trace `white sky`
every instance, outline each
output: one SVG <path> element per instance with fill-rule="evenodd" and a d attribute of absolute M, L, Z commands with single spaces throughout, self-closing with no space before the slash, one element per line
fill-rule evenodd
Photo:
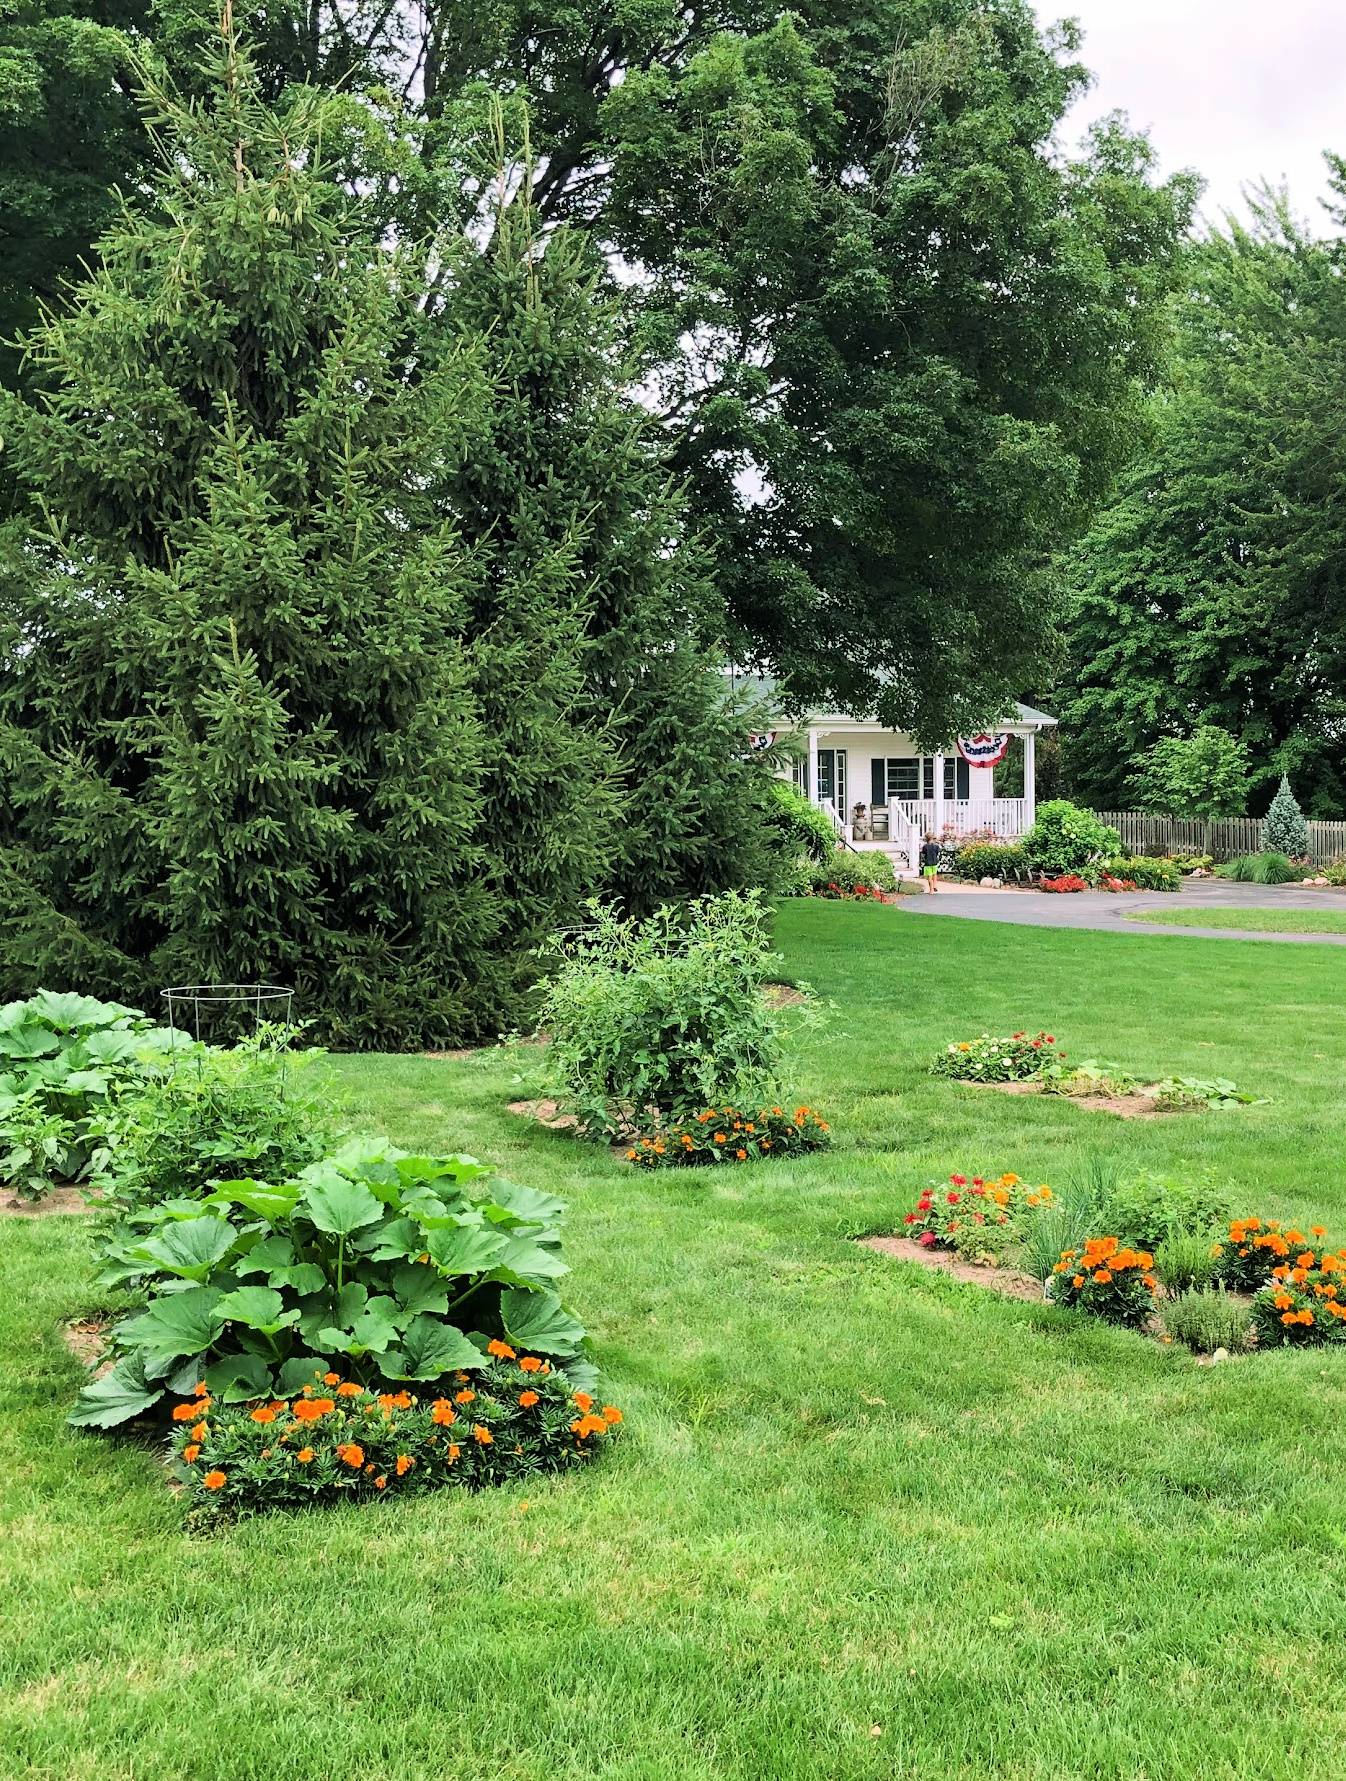
<path fill-rule="evenodd" d="M 1095 85 L 1065 122 L 1064 137 L 1072 144 L 1079 128 L 1106 111 L 1124 110 L 1135 127 L 1146 129 L 1158 152 L 1163 174 L 1190 166 L 1206 180 L 1201 214 L 1215 222 L 1227 208 L 1244 215 L 1240 187 L 1263 178 L 1288 183 L 1292 207 L 1319 233 L 1330 226 L 1318 200 L 1327 193 L 1322 150 L 1346 153 L 1346 0 L 1107 0 L 1034 0 L 1043 23 L 1074 16 L 1085 31 L 1080 59 L 1095 73 Z"/>

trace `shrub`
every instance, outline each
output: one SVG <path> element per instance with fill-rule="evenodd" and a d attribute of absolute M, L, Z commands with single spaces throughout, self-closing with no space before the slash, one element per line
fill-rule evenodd
<path fill-rule="evenodd" d="M 772 780 L 770 801 L 770 827 L 776 839 L 779 853 L 790 861 L 802 855 L 813 861 L 826 861 L 837 849 L 837 831 L 830 818 L 786 781 Z"/>
<path fill-rule="evenodd" d="M 1293 1265 L 1278 1266 L 1275 1277 L 1256 1292 L 1252 1307 L 1253 1321 L 1261 1346 L 1287 1345 L 1314 1346 L 1346 1340 L 1346 1296 L 1341 1287 L 1346 1278 L 1346 1260 L 1337 1254 L 1302 1252 Z M 1303 1254 L 1311 1255 L 1313 1260 L 1303 1261 Z"/>
<path fill-rule="evenodd" d="M 1123 1246 L 1115 1235 L 1088 1239 L 1081 1250 L 1065 1250 L 1051 1273 L 1049 1295 L 1053 1303 L 1076 1308 L 1123 1326 L 1142 1328 L 1153 1312 L 1157 1283 L 1152 1272 L 1153 1256 L 1147 1252 Z"/>
<path fill-rule="evenodd" d="M 1214 857 L 1208 853 L 1186 852 L 1167 857 L 1181 875 L 1185 876 L 1198 870 L 1209 872 L 1214 868 Z"/>
<path fill-rule="evenodd" d="M 805 1105 L 788 1112 L 778 1104 L 750 1114 L 728 1106 L 702 1110 L 694 1118 L 640 1137 L 626 1153 L 626 1159 L 646 1168 L 678 1166 L 693 1167 L 778 1158 L 824 1150 L 831 1145 L 830 1126 Z"/>
<path fill-rule="evenodd" d="M 107 1427 L 146 1411 L 167 1397 L 188 1398 L 199 1380 L 225 1404 L 292 1395 L 312 1380 L 315 1367 L 340 1368 L 355 1382 L 393 1387 L 480 1368 L 488 1336 L 567 1364 L 581 1356 L 585 1333 L 556 1295 L 555 1282 L 568 1271 L 559 1254 L 562 1203 L 530 1188 L 488 1178 L 491 1172 L 469 1157 L 415 1157 L 374 1141 L 352 1144 L 279 1186 L 248 1180 L 225 1183 L 202 1201 L 168 1201 L 136 1215 L 102 1282 L 145 1286 L 148 1307 L 117 1325 L 111 1335 L 112 1371 L 85 1388 L 70 1421 Z"/>
<path fill-rule="evenodd" d="M 1208 1287 L 1185 1290 L 1164 1305 L 1162 1312 L 1163 1325 L 1169 1335 L 1197 1353 L 1210 1354 L 1222 1348 L 1236 1353 L 1249 1345 L 1250 1319 L 1248 1308 L 1221 1287 Z"/>
<path fill-rule="evenodd" d="M 945 1185 L 927 1187 L 919 1197 L 916 1207 L 904 1216 L 904 1235 L 927 1248 L 954 1249 L 967 1260 L 986 1265 L 998 1265 L 1036 1211 L 1052 1204 L 1052 1189 L 1046 1183 L 1032 1188 L 1012 1172 L 993 1179 L 952 1174 Z"/>
<path fill-rule="evenodd" d="M 471 1370 L 455 1372 L 441 1395 L 372 1391 L 328 1368 L 298 1393 L 249 1408 L 213 1401 L 204 1391 L 184 1401 L 174 1430 L 176 1469 L 197 1520 L 225 1520 L 256 1512 L 350 1501 L 393 1500 L 449 1485 L 476 1488 L 554 1472 L 589 1461 L 610 1442 L 623 1418 L 616 1406 L 596 1404 L 539 1355 L 519 1354 L 510 1345 L 495 1341 Z"/>
<path fill-rule="evenodd" d="M 23 1198 L 38 1198 L 59 1180 L 80 1180 L 90 1174 L 98 1149 L 93 1124 L 110 1094 L 162 1067 L 175 1036 L 135 1009 L 73 993 L 43 991 L 0 1007 L 0 1180 L 10 1183 Z"/>
<path fill-rule="evenodd" d="M 1278 885 L 1300 878 L 1303 874 L 1284 854 L 1274 851 L 1238 857 L 1215 869 L 1217 875 L 1238 882 L 1247 882 L 1268 885 Z"/>
<path fill-rule="evenodd" d="M 1322 875 L 1326 877 L 1330 885 L 1340 888 L 1346 885 L 1346 860 L 1335 860 L 1324 869 Z"/>
<path fill-rule="evenodd" d="M 612 907 L 590 902 L 591 925 L 561 941 L 559 964 L 545 985 L 538 1025 L 552 1035 L 545 1062 L 556 1096 L 587 1132 L 640 1130 L 653 1114 L 664 1125 L 711 1105 L 771 1102 L 778 1092 L 785 1017 L 766 1005 L 761 988 L 782 963 L 767 947 L 767 910 L 755 893 L 731 893 L 691 902 L 679 911 L 664 907 L 646 920 L 622 919 Z"/>
<path fill-rule="evenodd" d="M 1153 1252 L 1184 1236 L 1201 1240 L 1210 1266 L 1203 1277 L 1210 1280 L 1216 1271 L 1211 1253 L 1212 1243 L 1230 1215 L 1226 1196 L 1211 1185 L 1163 1178 L 1147 1172 L 1113 1184 L 1107 1194 L 1108 1225 L 1126 1244 Z"/>
<path fill-rule="evenodd" d="M 892 894 L 895 888 L 895 874 L 892 862 L 886 855 L 876 852 L 855 853 L 837 849 L 828 859 L 810 867 L 807 878 L 807 894 L 831 899 L 864 898 Z"/>
<path fill-rule="evenodd" d="M 1291 790 L 1287 774 L 1283 774 L 1277 791 L 1263 821 L 1260 838 L 1263 851 L 1302 858 L 1309 853 L 1308 828 L 1300 808 Z"/>
<path fill-rule="evenodd" d="M 1218 1258 L 1210 1235 L 1183 1231 L 1177 1231 L 1158 1242 L 1155 1251 L 1155 1272 L 1166 1292 L 1172 1297 L 1196 1289 L 1204 1289 L 1215 1284 L 1218 1267 Z"/>
<path fill-rule="evenodd" d="M 1065 1055 L 1051 1050 L 1056 1044 L 1054 1035 L 1041 1032 L 1031 1036 L 1024 1030 L 1004 1038 L 984 1033 L 975 1040 L 952 1042 L 935 1059 L 931 1066 L 931 1073 L 957 1080 L 980 1082 L 1002 1082 L 1030 1080 L 1040 1076 L 1051 1060 Z"/>
<path fill-rule="evenodd" d="M 1021 844 L 978 841 L 963 844 L 957 849 L 954 860 L 954 869 L 960 878 L 977 882 L 984 877 L 995 877 L 1011 882 L 1020 882 L 1027 878 L 1029 870 L 1027 857 Z"/>
<path fill-rule="evenodd" d="M 1151 891 L 1177 892 L 1180 887 L 1182 874 L 1172 860 L 1164 858 L 1149 858 L 1138 856 L 1113 856 L 1105 861 L 1103 867 L 1105 874 L 1121 880 L 1131 881 L 1132 888 Z"/>
<path fill-rule="evenodd" d="M 1239 1089 L 1235 1083 L 1225 1078 L 1207 1079 L 1184 1076 L 1171 1076 L 1162 1079 L 1152 1087 L 1156 1106 L 1165 1111 L 1202 1108 L 1226 1109 L 1237 1106 L 1258 1104 L 1258 1097 Z"/>
<path fill-rule="evenodd" d="M 1030 869 L 1045 876 L 1079 873 L 1092 862 L 1121 853 L 1120 834 L 1116 829 L 1101 822 L 1097 816 L 1065 800 L 1051 800 L 1039 806 L 1034 824 L 1021 843 Z"/>
<path fill-rule="evenodd" d="M 1082 892 L 1090 888 L 1087 880 L 1080 875 L 1071 873 L 1056 877 L 1044 877 L 1040 882 L 1040 888 L 1048 892 L 1065 894 Z"/>
<path fill-rule="evenodd" d="M 106 1151 L 99 1178 L 105 1200 L 122 1213 L 175 1197 L 204 1195 L 214 1182 L 247 1177 L 287 1181 L 333 1148 L 336 1136 L 332 1107 L 333 1085 L 320 1063 L 326 1054 L 289 1045 L 298 1029 L 270 1025 L 232 1049 L 193 1048 L 171 1073 L 116 1092 L 96 1129 Z"/>
<path fill-rule="evenodd" d="M 1058 1059 L 1044 1066 L 1042 1085 L 1044 1093 L 1074 1098 L 1133 1096 L 1142 1092 L 1137 1079 L 1121 1068 L 1089 1059 L 1067 1066 Z"/>
<path fill-rule="evenodd" d="M 1314 1265 L 1315 1253 L 1309 1245 L 1309 1237 L 1320 1238 L 1326 1234 L 1322 1226 L 1313 1226 L 1308 1236 L 1296 1227 L 1283 1228 L 1278 1221 L 1247 1217 L 1230 1222 L 1226 1236 L 1215 1246 L 1218 1278 L 1235 1290 L 1254 1292 L 1273 1279 L 1286 1277 L 1297 1267 L 1308 1268 Z"/>

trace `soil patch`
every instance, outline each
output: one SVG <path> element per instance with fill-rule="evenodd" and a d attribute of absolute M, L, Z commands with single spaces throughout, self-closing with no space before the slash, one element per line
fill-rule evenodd
<path fill-rule="evenodd" d="M 1105 1112 L 1123 1118 L 1154 1118 L 1196 1109 L 1172 1108 L 1160 1108 L 1149 1095 L 1116 1096 L 1100 1095 L 1066 1095 L 1050 1097 L 1084 1109 Z M 965 1082 L 961 1086 L 989 1089 L 1005 1094 L 1044 1096 L 1044 1090 L 1035 1082 L 1014 1082 Z"/>
<path fill-rule="evenodd" d="M 776 982 L 763 983 L 761 990 L 762 999 L 768 1007 L 776 1008 L 801 1004 L 807 1000 L 806 995 L 795 986 Z"/>
<path fill-rule="evenodd" d="M 108 1328 L 108 1320 L 100 1315 L 84 1319 L 73 1320 L 61 1326 L 61 1337 L 67 1348 L 81 1364 L 93 1370 L 103 1352 Z M 115 1363 L 109 1358 L 97 1367 L 96 1377 L 101 1377 Z"/>
<path fill-rule="evenodd" d="M 942 1273 L 954 1279 L 975 1284 L 1019 1300 L 1038 1303 L 1043 1301 L 1042 1283 L 1012 1269 L 980 1267 L 964 1261 L 951 1252 L 927 1247 L 905 1238 L 884 1236 L 871 1236 L 857 1240 L 860 1245 L 897 1260 L 914 1262 L 932 1271 Z"/>
<path fill-rule="evenodd" d="M 468 1059 L 477 1055 L 476 1048 L 462 1048 L 458 1049 L 424 1051 L 421 1055 L 423 1059 L 431 1061 L 460 1061 Z"/>
<path fill-rule="evenodd" d="M 519 1117 L 532 1118 L 553 1130 L 562 1131 L 577 1129 L 578 1121 L 574 1115 L 563 1113 L 553 1099 L 534 1100 L 526 1099 L 513 1101 L 508 1104 L 508 1111 Z"/>
<path fill-rule="evenodd" d="M 27 1218 L 38 1218 L 86 1213 L 92 1210 L 83 1188 L 72 1186 L 55 1187 L 37 1201 L 26 1201 L 8 1193 L 0 1198 L 0 1216 Z"/>

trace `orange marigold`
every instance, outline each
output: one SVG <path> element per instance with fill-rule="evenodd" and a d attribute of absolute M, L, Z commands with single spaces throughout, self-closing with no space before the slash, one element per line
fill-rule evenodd
<path fill-rule="evenodd" d="M 404 1454 L 399 1454 L 394 1465 L 397 1476 L 402 1477 L 415 1465 L 414 1457 Z"/>
<path fill-rule="evenodd" d="M 329 1386 L 336 1386 L 340 1384 L 340 1375 L 334 1371 L 329 1371 L 323 1375 L 323 1383 Z"/>
<path fill-rule="evenodd" d="M 522 1371 L 529 1373 L 543 1370 L 544 1364 L 538 1357 L 526 1355 L 520 1359 L 519 1364 Z"/>
<path fill-rule="evenodd" d="M 506 1343 L 498 1339 L 492 1339 L 487 1345 L 487 1353 L 497 1358 L 512 1359 L 516 1358 L 516 1350 Z"/>
<path fill-rule="evenodd" d="M 182 1451 L 182 1458 L 189 1463 L 194 1462 L 199 1456 L 201 1449 L 199 1444 L 193 1442 L 184 1447 Z"/>
<path fill-rule="evenodd" d="M 270 1424 L 276 1420 L 275 1412 L 269 1406 L 261 1406 L 251 1412 L 251 1421 L 262 1424 Z"/>
<path fill-rule="evenodd" d="M 337 1397 L 352 1397 L 361 1395 L 364 1388 L 357 1383 L 348 1381 L 341 1384 L 337 1387 Z"/>
<path fill-rule="evenodd" d="M 482 1446 L 492 1444 L 493 1436 L 489 1429 L 481 1425 L 475 1425 L 472 1430 L 473 1436 L 477 1443 Z"/>
<path fill-rule="evenodd" d="M 580 1390 L 573 1395 L 573 1400 L 583 1414 L 591 1410 L 593 1402 L 591 1395 Z"/>
<path fill-rule="evenodd" d="M 337 1458 L 354 1470 L 358 1470 L 364 1462 L 365 1457 L 363 1449 L 357 1443 L 342 1443 L 336 1449 Z"/>
<path fill-rule="evenodd" d="M 533 1390 L 526 1390 L 520 1394 L 518 1401 L 520 1407 L 531 1408 L 539 1402 L 539 1394 Z"/>
<path fill-rule="evenodd" d="M 227 1476 L 225 1472 L 217 1468 L 206 1473 L 202 1479 L 202 1483 L 205 1488 L 212 1491 L 221 1489 L 227 1481 Z"/>
<path fill-rule="evenodd" d="M 618 1407 L 611 1405 L 604 1405 L 602 1410 L 603 1419 L 610 1425 L 616 1425 L 623 1420 L 622 1412 Z"/>
<path fill-rule="evenodd" d="M 197 1417 L 200 1411 L 200 1405 L 194 1402 L 189 1401 L 175 1405 L 172 1411 L 172 1420 L 179 1422 L 189 1421 Z"/>
<path fill-rule="evenodd" d="M 456 1421 L 456 1413 L 448 1399 L 437 1399 L 432 1408 L 432 1421 L 439 1425 L 448 1425 Z"/>
<path fill-rule="evenodd" d="M 477 1394 L 468 1388 L 464 1388 L 455 1394 L 454 1401 L 461 1405 L 466 1405 L 474 1401 Z"/>
<path fill-rule="evenodd" d="M 204 1420 L 194 1425 L 190 1431 L 191 1439 L 196 1442 L 203 1442 L 208 1436 L 208 1425 Z"/>
<path fill-rule="evenodd" d="M 298 1451 L 295 1456 L 298 1463 L 307 1464 L 311 1462 L 315 1456 L 313 1447 L 305 1446 Z"/>

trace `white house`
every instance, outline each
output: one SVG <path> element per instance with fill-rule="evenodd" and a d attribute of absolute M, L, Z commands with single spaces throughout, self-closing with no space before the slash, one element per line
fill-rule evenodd
<path fill-rule="evenodd" d="M 1017 702 L 1013 712 L 991 732 L 956 740 L 935 754 L 920 753 L 911 736 L 842 713 L 817 710 L 802 717 L 772 716 L 773 727 L 761 741 L 796 732 L 807 746 L 794 771 L 795 785 L 831 817 L 843 839 L 858 847 L 875 846 L 906 857 L 913 866 L 924 832 L 955 838 L 982 831 L 1004 840 L 1018 839 L 1033 824 L 1036 804 L 1035 763 L 1037 734 L 1056 725 L 1056 718 Z M 1023 797 L 1006 798 L 994 796 L 994 764 L 1003 758 L 1012 735 L 1023 739 Z M 757 693 L 770 707 L 774 684 L 756 677 L 735 675 L 736 686 Z"/>

